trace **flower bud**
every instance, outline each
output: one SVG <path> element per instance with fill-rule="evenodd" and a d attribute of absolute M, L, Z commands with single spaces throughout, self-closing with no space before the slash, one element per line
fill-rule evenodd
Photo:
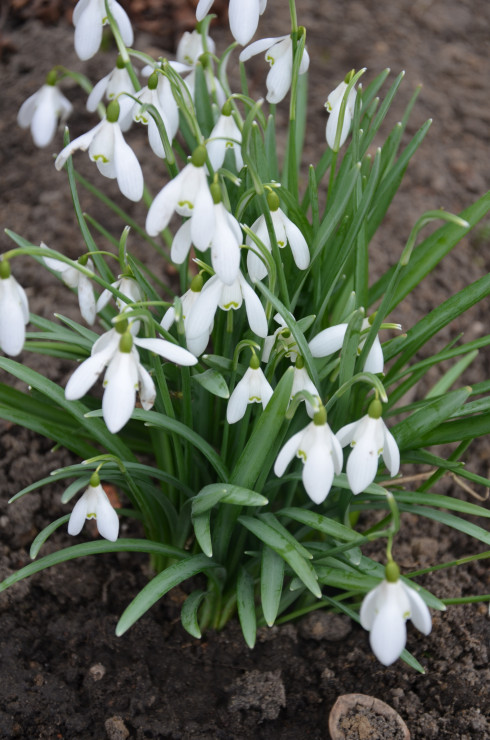
<path fill-rule="evenodd" d="M 382 404 L 378 399 L 374 399 L 370 404 L 368 408 L 368 417 L 375 419 L 379 419 L 382 415 Z"/>
<path fill-rule="evenodd" d="M 126 331 L 121 337 L 119 344 L 119 351 L 123 353 L 130 353 L 133 347 L 133 338 L 130 332 Z"/>
<path fill-rule="evenodd" d="M 207 151 L 205 145 L 199 145 L 193 152 L 191 158 L 191 162 L 194 167 L 203 167 L 206 161 Z"/>
<path fill-rule="evenodd" d="M 278 210 L 280 205 L 280 201 L 278 196 L 277 195 L 274 191 L 269 191 L 267 194 L 267 202 L 270 210 L 274 212 Z"/>
<path fill-rule="evenodd" d="M 118 121 L 120 112 L 120 105 L 115 99 L 108 104 L 106 115 L 107 120 L 111 123 L 115 123 Z"/>
<path fill-rule="evenodd" d="M 394 583 L 398 581 L 400 576 L 400 571 L 398 565 L 392 560 L 387 563 L 385 570 L 385 577 L 386 581 L 390 583 Z"/>
<path fill-rule="evenodd" d="M 0 261 L 0 278 L 3 279 L 7 279 L 10 277 L 11 273 L 10 264 L 7 260 L 3 259 L 1 260 Z"/>

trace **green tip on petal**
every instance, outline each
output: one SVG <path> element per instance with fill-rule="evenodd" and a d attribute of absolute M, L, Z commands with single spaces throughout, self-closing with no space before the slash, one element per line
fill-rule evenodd
<path fill-rule="evenodd" d="M 214 205 L 215 204 L 219 204 L 222 200 L 221 189 L 218 183 L 212 183 L 210 186 L 210 190 Z"/>
<path fill-rule="evenodd" d="M 118 121 L 119 116 L 120 112 L 120 108 L 119 104 L 115 99 L 108 104 L 106 116 L 108 122 L 114 123 Z"/>
<path fill-rule="evenodd" d="M 392 560 L 387 563 L 385 570 L 385 577 L 386 581 L 390 583 L 394 583 L 398 581 L 400 576 L 400 570 L 397 564 Z"/>
<path fill-rule="evenodd" d="M 368 408 L 368 413 L 369 417 L 375 419 L 379 419 L 382 415 L 382 403 L 378 399 L 374 399 L 370 404 Z"/>
<path fill-rule="evenodd" d="M 258 357 L 254 354 L 253 354 L 250 361 L 250 368 L 251 368 L 255 370 L 259 369 L 260 365 L 260 361 Z"/>
<path fill-rule="evenodd" d="M 132 349 L 133 345 L 133 338 L 129 330 L 122 334 L 121 338 L 119 342 L 119 351 L 123 353 L 130 353 Z"/>
<path fill-rule="evenodd" d="M 2 279 L 6 279 L 10 277 L 11 273 L 10 264 L 8 260 L 2 259 L 4 260 L 0 260 L 0 278 Z"/>
<path fill-rule="evenodd" d="M 191 158 L 191 163 L 196 167 L 201 167 L 205 165 L 207 153 L 205 145 L 199 145 L 193 152 Z"/>
<path fill-rule="evenodd" d="M 278 210 L 279 209 L 280 201 L 278 195 L 273 191 L 269 191 L 267 194 L 267 202 L 270 210 L 274 212 Z"/>
<path fill-rule="evenodd" d="M 200 292 L 202 289 L 204 281 L 202 275 L 198 274 L 199 275 L 195 275 L 191 282 L 190 287 L 190 289 L 194 292 Z"/>
<path fill-rule="evenodd" d="M 48 74 L 46 78 L 46 84 L 51 86 L 55 86 L 57 82 L 58 76 L 57 72 L 53 68 Z"/>
<path fill-rule="evenodd" d="M 148 89 L 150 90 L 154 90 L 157 88 L 158 82 L 158 74 L 155 70 L 150 76 L 148 80 Z"/>
<path fill-rule="evenodd" d="M 98 487 L 100 484 L 100 479 L 99 475 L 97 471 L 94 471 L 90 479 L 90 486 L 93 487 Z"/>

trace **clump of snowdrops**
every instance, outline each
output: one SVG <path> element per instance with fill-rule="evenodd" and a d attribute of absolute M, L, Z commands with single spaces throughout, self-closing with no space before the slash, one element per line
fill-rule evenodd
<path fill-rule="evenodd" d="M 48 146 L 73 108 L 60 89 L 66 76 L 75 79 L 88 94 L 87 108 L 94 113 L 94 127 L 72 141 L 67 127 L 54 166 L 68 182 L 85 247 L 76 262 L 63 254 L 64 244 L 33 244 L 7 230 L 16 246 L 2 255 L 0 266 L 0 347 L 9 356 L 37 352 L 73 360 L 75 370 L 64 389 L 13 358 L 0 357 L 0 367 L 28 385 L 27 392 L 0 385 L 2 417 L 47 436 L 81 460 L 20 491 L 12 500 L 57 481 L 69 481 L 61 501 L 72 509 L 37 535 L 30 553 L 34 561 L 3 582 L 2 589 L 52 564 L 84 555 L 120 551 L 149 553 L 155 575 L 123 612 L 116 630 L 120 636 L 171 588 L 187 580 L 192 586 L 182 608 L 182 626 L 196 638 L 207 628 L 220 628 L 237 612 L 246 642 L 253 647 L 258 625 L 272 625 L 322 607 L 344 613 L 369 630 L 372 650 L 386 666 L 401 656 L 420 671 L 421 665 L 405 648 L 407 618 L 425 635 L 431 631 L 430 609 L 443 610 L 446 604 L 411 578 L 455 563 L 436 563 L 422 571 L 402 575 L 393 555 L 402 511 L 438 521 L 489 545 L 489 532 L 464 516 L 489 517 L 484 507 L 432 490 L 449 473 L 468 487 L 489 484 L 460 461 L 472 439 L 489 431 L 489 384 L 466 387 L 460 377 L 489 337 L 464 343 L 458 335 L 434 354 L 436 333 L 490 293 L 489 275 L 469 285 L 412 326 L 403 326 L 401 302 L 490 209 L 488 193 L 458 216 L 441 211 L 427 212 L 392 249 L 398 261 L 373 283 L 369 278 L 369 246 L 398 188 L 406 168 L 430 127 L 430 120 L 407 142 L 405 131 L 417 90 L 400 122 L 383 135 L 382 124 L 404 75 L 347 70 L 344 79 L 326 82 L 326 143 L 318 162 L 302 168 L 302 143 L 308 140 L 306 30 L 298 24 L 294 0 L 284 4 L 291 17 L 291 34 L 251 42 L 267 0 L 229 4 L 230 28 L 236 40 L 219 57 L 209 33 L 211 1 L 199 0 L 196 31 L 184 34 L 175 60 L 155 59 L 133 48 L 133 31 L 127 15 L 115 0 L 81 0 L 74 9 L 75 48 L 82 61 L 97 54 L 106 23 L 116 42 L 113 71 L 94 85 L 80 73 L 57 66 L 19 111 L 18 123 L 31 131 L 36 146 Z M 26 295 L 13 273 L 17 256 L 28 254 L 79 295 L 80 323 L 57 314 L 53 321 L 29 314 Z M 147 138 L 153 166 L 161 178 L 161 190 L 152 196 L 146 186 L 142 167 L 126 139 L 129 128 Z M 94 172 L 94 185 L 76 172 L 78 150 L 86 151 L 102 176 L 116 180 L 122 195 L 116 204 L 103 193 L 104 180 Z M 82 210 L 86 190 L 103 198 L 113 225 L 115 212 L 123 219 L 117 235 Z M 247 59 L 265 52 L 266 100 L 248 96 Z M 43 543 L 58 529 L 65 526 L 78 542 L 36 560 Z M 286 151 L 277 151 L 275 112 L 277 104 L 290 106 Z M 153 276 L 155 264 L 164 259 L 177 266 L 178 281 L 165 287 Z M 146 224 L 139 224 L 124 215 L 124 198 L 147 204 Z M 386 559 L 381 564 L 363 554 L 363 546 L 377 538 L 386 540 Z M 119 522 L 130 517 L 140 520 L 144 538 L 119 537 Z M 226 70 L 240 60 L 241 90 L 231 89 Z M 429 370 L 445 361 L 444 371 L 434 386 L 424 383 Z M 153 248 L 151 265 L 138 259 L 138 244 L 144 241 Z M 117 486 L 125 507 L 115 509 L 104 485 Z M 86 519 L 96 519 L 101 540 L 82 531 Z M 430 466 L 426 475 L 403 474 L 409 463 Z M 418 233 L 432 220 L 440 220 L 439 228 L 423 240 Z M 448 460 L 438 455 L 442 444 L 452 445 Z M 103 376 L 102 404 L 96 390 Z M 403 400 L 414 387 L 416 401 Z"/>

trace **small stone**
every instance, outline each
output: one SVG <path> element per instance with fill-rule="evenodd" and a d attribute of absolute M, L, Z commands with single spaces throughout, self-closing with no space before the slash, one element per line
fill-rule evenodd
<path fill-rule="evenodd" d="M 107 719 L 104 724 L 108 740 L 126 740 L 130 735 L 129 731 L 126 726 L 122 718 L 118 716 L 114 716 Z"/>
<path fill-rule="evenodd" d="M 89 670 L 90 675 L 95 682 L 100 681 L 104 677 L 106 673 L 106 669 L 104 665 L 100 663 L 98 663 L 91 666 Z"/>

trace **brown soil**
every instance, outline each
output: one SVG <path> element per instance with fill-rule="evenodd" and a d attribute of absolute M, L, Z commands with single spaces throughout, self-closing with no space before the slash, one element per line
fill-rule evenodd
<path fill-rule="evenodd" d="M 456 606 L 434 616 L 433 634 L 426 638 L 409 629 L 408 647 L 426 668 L 424 677 L 399 662 L 386 670 L 371 655 L 366 633 L 340 616 L 317 612 L 297 623 L 260 631 L 256 649 L 248 650 L 234 621 L 221 633 L 210 632 L 199 642 L 183 631 L 178 618 L 182 592 L 172 592 L 121 639 L 113 635 L 117 617 L 149 576 L 145 557 L 125 554 L 69 563 L 22 582 L 0 596 L 0 737 L 81 740 L 111 738 L 206 740 L 328 738 L 328 713 L 340 694 L 361 693 L 379 698 L 398 710 L 414 739 L 484 740 L 490 737 L 490 717 L 488 652 L 489 620 L 486 605 Z M 424 84 L 408 135 L 429 116 L 435 121 L 373 246 L 375 265 L 395 262 L 414 222 L 426 209 L 441 207 L 458 212 L 488 189 L 490 5 L 482 0 L 374 0 L 334 2 L 299 0 L 299 21 L 307 27 L 311 59 L 308 155 L 316 158 L 324 136 L 326 96 L 351 67 L 367 66 L 372 76 L 387 66 L 408 73 L 391 124 L 400 116 L 416 84 Z M 77 62 L 72 49 L 72 30 L 61 15 L 57 26 L 39 23 L 41 3 L 18 2 L 3 16 L 0 223 L 37 243 L 41 240 L 76 257 L 81 247 L 64 176 L 54 172 L 50 155 L 61 147 L 60 137 L 48 150 L 36 151 L 27 135 L 15 126 L 19 104 L 41 84 L 48 69 L 60 60 L 97 80 L 113 60 Z M 29 562 L 28 547 L 37 532 L 67 509 L 59 503 L 61 489 L 54 485 L 7 507 L 7 499 L 22 487 L 70 461 L 69 455 L 26 431 L 0 423 L 0 507 L 0 573 L 2 577 Z M 409 327 L 413 320 L 488 270 L 488 225 L 469 237 L 416 293 L 395 320 Z M 403 569 L 422 567 L 485 549 L 452 530 L 406 515 L 395 554 Z M 50 317 L 53 310 L 78 317 L 71 294 L 24 258 L 19 269 L 34 312 Z M 442 571 L 423 580 L 441 599 L 490 592 L 488 568 L 483 560 L 463 569 Z M 468 341 L 487 332 L 488 302 L 438 338 L 439 346 L 460 330 Z M 24 355 L 25 363 L 63 382 L 72 370 L 71 363 Z M 286 22 L 278 15 L 279 0 L 270 0 L 259 30 L 262 37 L 286 32 Z M 489 448 L 481 442 L 467 462 L 472 470 L 488 474 Z M 479 358 L 466 377 L 468 384 L 487 378 L 486 358 Z M 72 125 L 72 136 L 94 124 L 84 112 Z M 253 83 L 258 93 L 262 90 L 264 68 L 256 60 Z M 76 164 L 98 184 L 97 174 L 81 154 Z M 141 34 L 139 46 L 161 48 L 159 38 Z M 45 551 L 67 545 L 68 536 L 60 531 Z M 227 43 L 226 28 L 215 29 L 220 49 Z M 69 97 L 83 107 L 83 97 L 68 85 Z M 133 3 L 140 15 L 155 3 Z M 87 199 L 83 206 L 97 217 L 97 207 Z M 21 19 L 15 8 L 35 8 Z M 3 234 L 1 250 L 12 245 Z M 456 496 L 471 498 L 467 492 L 454 490 Z M 173 41 L 166 27 L 165 44 Z M 381 729 L 377 738 L 389 738 Z"/>

